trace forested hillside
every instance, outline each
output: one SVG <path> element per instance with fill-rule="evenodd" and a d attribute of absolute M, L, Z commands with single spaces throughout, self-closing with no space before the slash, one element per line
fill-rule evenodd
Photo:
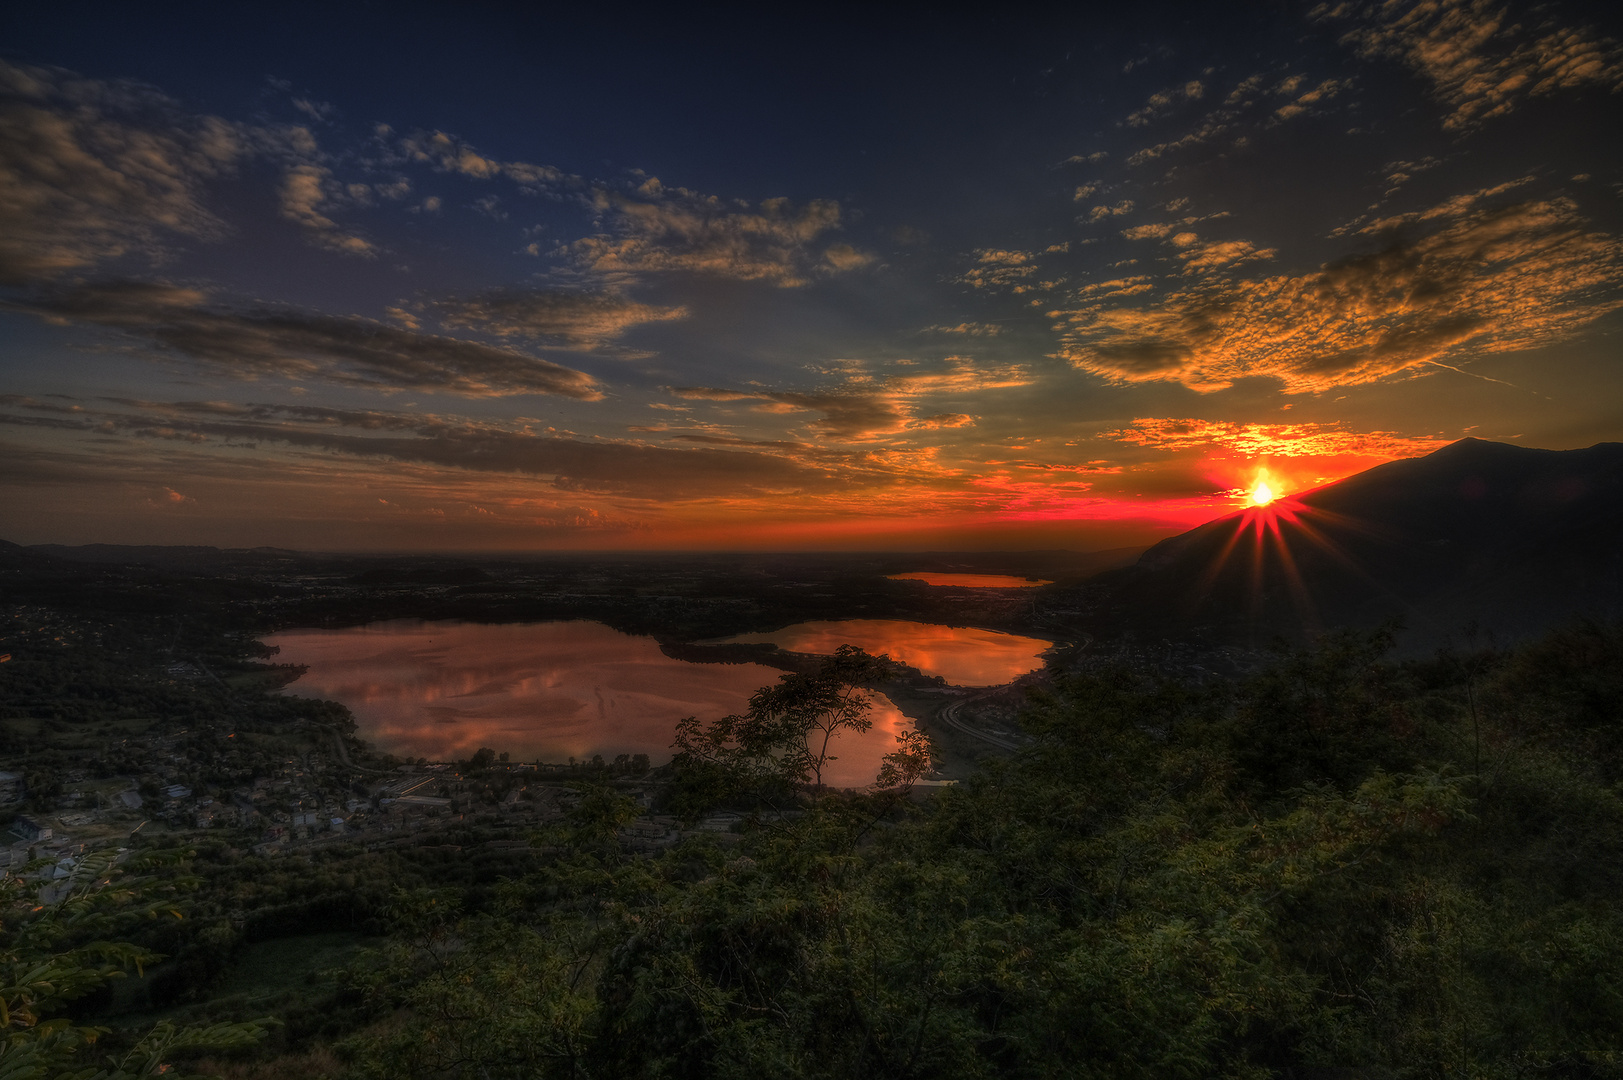
<path fill-rule="evenodd" d="M 690 725 L 663 796 L 690 817 L 726 804 L 746 813 L 741 826 L 646 855 L 629 852 L 616 831 L 638 811 L 607 783 L 585 783 L 570 815 L 534 836 L 535 863 L 499 884 L 458 886 L 450 875 L 418 875 L 388 903 L 389 936 L 331 976 L 330 1024 L 202 1061 L 197 1067 L 242 1076 L 442 1077 L 903 1076 L 1263 1077 L 1610 1076 L 1623 1072 L 1623 913 L 1623 630 L 1582 623 L 1509 655 L 1482 651 L 1393 664 L 1388 634 L 1334 637 L 1243 682 L 1199 687 L 1109 668 L 1067 677 L 1026 714 L 1034 745 L 952 788 L 909 792 L 920 748 L 893 761 L 892 786 L 854 795 L 810 786 L 817 730 L 867 670 L 859 657 L 766 691 L 726 730 Z M 12 1056 L 42 1029 L 18 1020 L 30 926 L 52 914 L 15 905 L 6 922 Z M 195 1018 L 244 1021 L 225 1003 Z"/>

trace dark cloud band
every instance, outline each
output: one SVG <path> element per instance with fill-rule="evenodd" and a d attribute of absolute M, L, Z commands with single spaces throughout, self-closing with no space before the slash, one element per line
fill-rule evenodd
<path fill-rule="evenodd" d="M 590 375 L 515 350 L 397 328 L 358 318 L 327 316 L 290 309 L 236 310 L 209 304 L 205 295 L 195 290 L 132 282 L 120 282 L 52 291 L 7 306 L 50 318 L 109 327 L 241 379 L 272 377 L 370 387 L 447 393 L 470 397 L 545 394 L 592 400 L 602 397 Z"/>

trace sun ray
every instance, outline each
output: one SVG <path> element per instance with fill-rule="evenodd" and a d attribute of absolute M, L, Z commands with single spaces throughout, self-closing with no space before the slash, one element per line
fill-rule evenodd
<path fill-rule="evenodd" d="M 1235 527 L 1223 547 L 1210 562 L 1186 601 L 1186 616 L 1193 616 L 1198 608 L 1200 601 L 1209 591 L 1242 537 L 1249 523 L 1245 518 L 1240 518 L 1235 521 Z"/>
<path fill-rule="evenodd" d="M 1305 550 L 1314 550 L 1360 581 L 1386 593 L 1366 568 L 1333 538 L 1337 533 L 1349 533 L 1376 539 L 1395 540 L 1390 531 L 1338 512 L 1319 508 L 1275 492 L 1266 504 L 1251 499 L 1249 504 L 1224 522 L 1228 533 L 1218 532 L 1214 538 L 1222 537 L 1220 545 L 1183 601 L 1187 617 L 1195 615 L 1243 544 L 1250 546 L 1245 556 L 1249 617 L 1254 622 L 1262 616 L 1269 587 L 1284 585 L 1303 627 L 1310 632 L 1319 628 L 1319 598 L 1314 596 L 1301 560 Z M 1258 485 L 1267 484 L 1259 472 Z"/>
<path fill-rule="evenodd" d="M 1281 524 L 1282 514 L 1270 518 L 1270 530 L 1288 588 L 1306 627 L 1313 630 L 1318 629 L 1317 609 L 1285 537 Z M 1292 519 L 1291 523 L 1300 527 L 1300 523 Z"/>

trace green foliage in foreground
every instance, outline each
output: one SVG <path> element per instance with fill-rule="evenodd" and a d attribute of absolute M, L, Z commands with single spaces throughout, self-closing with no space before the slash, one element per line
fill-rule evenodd
<path fill-rule="evenodd" d="M 414 887 L 395 894 L 390 944 L 346 973 L 342 994 L 369 1023 L 325 1056 L 290 1057 L 274 1075 L 341 1075 L 352 1078 L 685 1077 L 1550 1077 L 1623 1077 L 1623 627 L 1583 624 L 1512 654 L 1480 652 L 1400 665 L 1385 662 L 1386 636 L 1341 636 L 1240 683 L 1198 687 L 1118 669 L 1063 675 L 1023 718 L 1034 745 L 960 785 L 915 800 L 906 786 L 928 762 L 928 746 L 904 745 L 876 790 L 856 795 L 817 788 L 821 725 L 862 723 L 854 681 L 883 669 L 847 653 L 818 674 L 789 677 L 721 726 L 686 725 L 670 796 L 694 819 L 724 805 L 749 813 L 742 832 L 687 841 L 652 858 L 628 854 L 617 834 L 640 810 L 609 785 L 585 786 L 574 812 L 537 838 L 537 870 L 498 885 Z M 132 957 L 90 948 L 119 938 L 116 924 L 16 942 L 23 922 L 6 922 L 7 1002 L 16 1017 L 18 956 L 55 957 L 98 978 Z M 67 1046 L 42 1077 L 94 1066 L 88 1034 L 61 1022 Z M 86 910 L 148 912 L 156 894 L 135 890 L 123 901 L 85 882 Z M 50 1022 L 12 1022 L 10 1055 Z M 32 990 L 32 1017 L 60 1016 L 61 1001 Z"/>
<path fill-rule="evenodd" d="M 461 916 L 451 895 L 401 895 L 396 942 L 359 983 L 389 1018 L 340 1048 L 354 1077 L 918 1077 L 1612 1076 L 1623 1074 L 1623 808 L 1616 779 L 1623 774 L 1623 637 L 1616 627 L 1583 626 L 1511 657 L 1484 654 L 1405 666 L 1383 664 L 1384 636 L 1338 638 L 1238 686 L 1197 689 L 1116 670 L 1066 677 L 1025 719 L 1036 745 L 916 808 L 893 792 L 808 799 L 797 814 L 762 816 L 732 845 L 692 842 L 651 860 L 621 855 L 612 831 L 634 811 L 604 789 L 548 842 L 564 852 L 554 867 L 506 887 L 497 911 Z M 694 791 L 714 789 L 723 746 L 713 740 Z M 746 754 L 750 788 L 771 754 Z"/>
<path fill-rule="evenodd" d="M 218 1024 L 185 1028 L 164 1021 L 115 1054 L 99 1054 L 97 1044 L 107 1029 L 80 1025 L 66 1014 L 71 1005 L 109 982 L 162 958 L 149 950 L 116 940 L 142 920 L 181 916 L 174 893 L 188 882 L 177 874 L 178 854 L 152 853 L 125 859 L 116 851 L 83 854 L 70 868 L 41 861 L 24 868 L 24 873 L 0 875 L 0 1080 L 132 1080 L 171 1072 L 176 1058 L 246 1048 L 263 1036 L 261 1023 Z"/>

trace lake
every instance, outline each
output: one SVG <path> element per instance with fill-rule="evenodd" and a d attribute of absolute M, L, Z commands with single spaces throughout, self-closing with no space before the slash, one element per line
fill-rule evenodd
<path fill-rule="evenodd" d="M 341 702 L 356 716 L 359 737 L 396 756 L 441 760 L 466 759 L 482 746 L 510 754 L 514 760 L 558 762 L 645 752 L 657 764 L 668 761 L 675 722 L 692 714 L 705 722 L 745 710 L 750 694 L 779 680 L 781 670 L 756 664 L 700 664 L 667 658 L 652 637 L 623 634 L 597 622 L 579 621 L 494 625 L 408 620 L 339 629 L 292 630 L 264 639 L 281 650 L 276 662 L 307 665 L 309 670 L 283 692 Z M 894 748 L 896 735 L 915 725 L 880 693 L 871 695 L 873 728 L 863 735 L 844 734 L 834 747 L 839 759 L 825 768 L 825 783 L 858 788 L 872 783 L 883 755 Z"/>
<path fill-rule="evenodd" d="M 1000 686 L 1043 666 L 1043 655 L 1052 645 L 1052 641 L 969 627 L 953 627 L 898 620 L 855 620 L 802 622 L 773 632 L 740 635 L 713 642 L 717 644 L 771 643 L 788 651 L 830 655 L 841 644 L 853 644 L 874 655 L 885 654 L 928 675 L 939 675 L 949 684 L 961 686 Z"/>
<path fill-rule="evenodd" d="M 1032 588 L 1054 583 L 1049 580 L 1024 578 L 1006 575 L 962 573 L 947 573 L 917 572 L 888 575 L 889 580 L 917 580 L 933 586 L 945 586 L 979 588 Z"/>

